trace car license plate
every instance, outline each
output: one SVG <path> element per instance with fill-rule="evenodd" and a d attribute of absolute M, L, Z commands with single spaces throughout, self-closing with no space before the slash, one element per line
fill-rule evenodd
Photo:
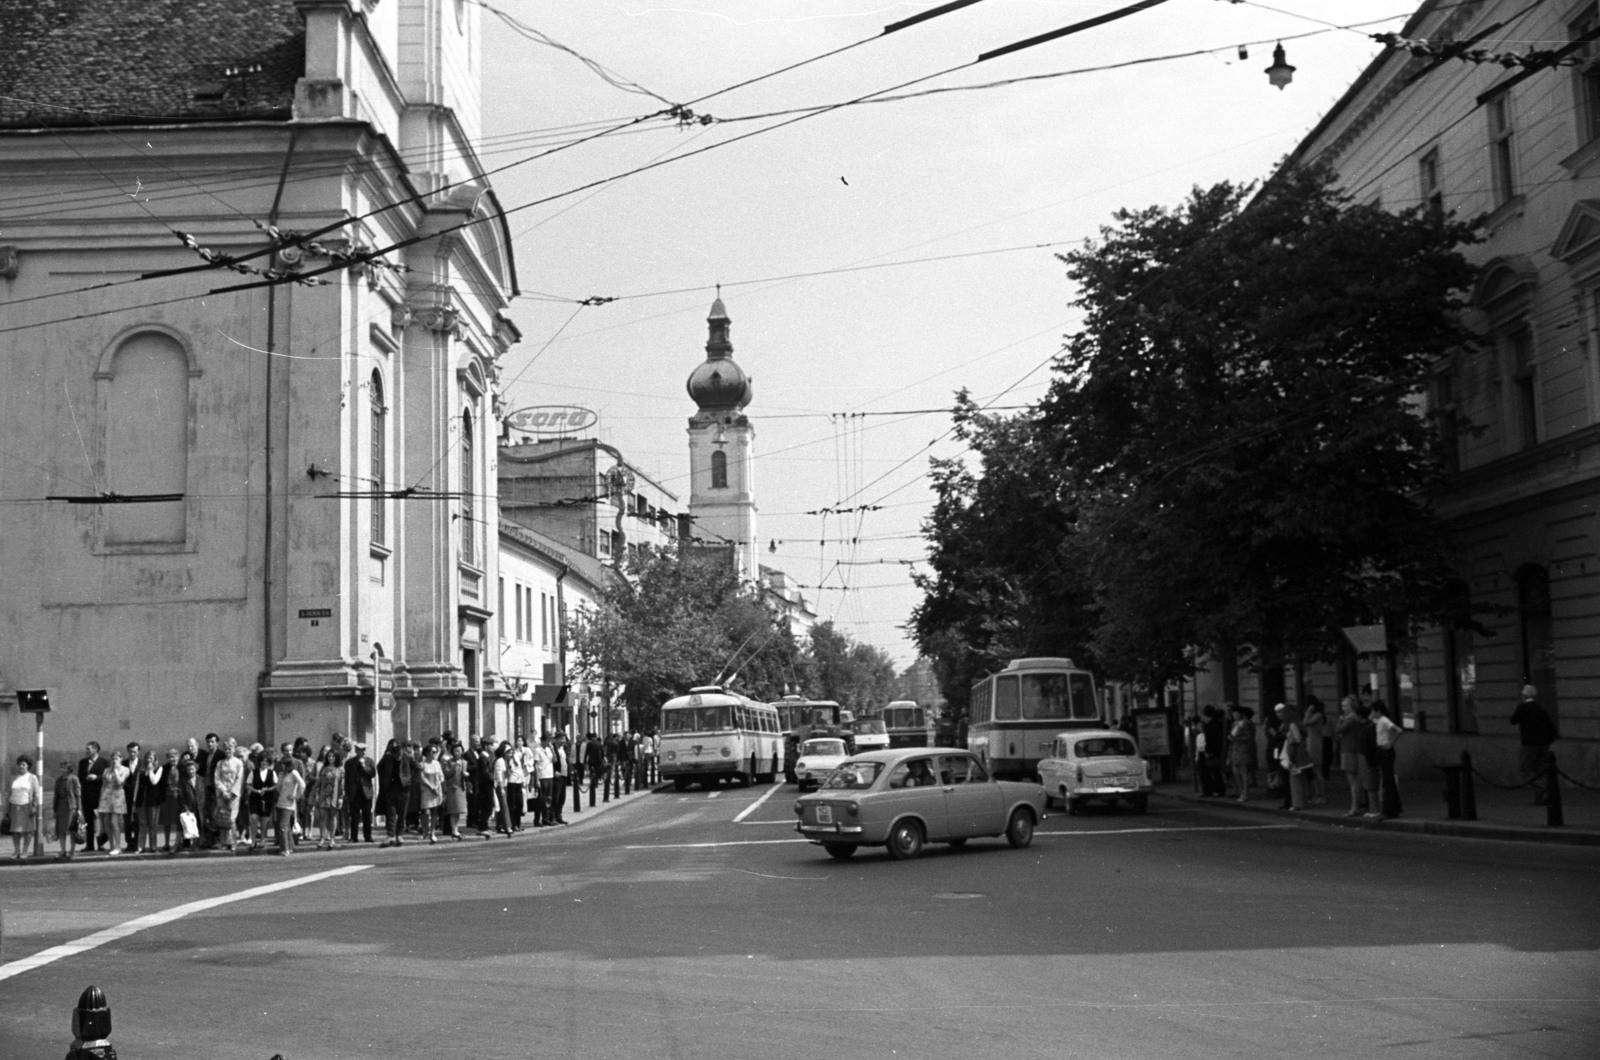
<path fill-rule="evenodd" d="M 817 823 L 822 824 L 833 824 L 833 816 L 832 807 L 828 805 L 821 805 L 817 807 L 816 816 Z"/>

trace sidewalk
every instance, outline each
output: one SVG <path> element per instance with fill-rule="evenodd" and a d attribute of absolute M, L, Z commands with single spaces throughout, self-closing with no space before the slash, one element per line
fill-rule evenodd
<path fill-rule="evenodd" d="M 1344 817 L 1349 805 L 1349 790 L 1342 775 L 1336 775 L 1327 786 L 1328 804 L 1295 811 L 1280 808 L 1281 797 L 1253 789 L 1250 801 L 1241 804 L 1232 798 L 1201 798 L 1190 778 L 1155 786 L 1157 794 L 1192 804 L 1333 826 L 1460 837 L 1600 846 L 1600 793 L 1575 788 L 1564 783 L 1561 791 L 1564 827 L 1549 827 L 1546 823 L 1546 807 L 1534 805 L 1528 789 L 1508 791 L 1491 787 L 1479 780 L 1475 786 L 1478 820 L 1447 819 L 1442 775 L 1437 782 L 1402 781 L 1400 786 L 1405 813 L 1397 818 L 1382 820 Z"/>
<path fill-rule="evenodd" d="M 174 862 L 205 858 L 250 857 L 248 853 L 234 850 L 204 849 L 185 851 L 175 855 L 156 853 L 123 853 L 114 858 L 104 851 L 89 852 L 80 848 L 70 863 L 56 860 L 58 849 L 54 836 L 46 836 L 46 857 L 26 857 L 18 861 L 12 857 L 9 841 L 0 853 L 0 870 L 29 866 L 102 864 L 125 864 L 141 862 Z M 341 839 L 333 851 L 319 851 L 315 840 L 301 838 L 294 851 L 295 858 L 326 853 L 359 853 L 365 856 L 387 856 L 390 851 L 418 851 L 455 849 L 455 844 L 447 840 L 431 845 L 416 833 L 408 833 L 405 843 L 399 848 L 382 848 L 381 828 L 374 827 L 374 843 L 352 843 Z M 606 802 L 598 789 L 594 808 L 588 806 L 588 789 L 584 788 L 583 809 L 575 813 L 569 798 L 564 805 L 568 826 L 580 825 L 609 810 L 670 787 L 657 784 L 637 788 L 631 794 L 617 796 Z M 513 841 L 529 840 L 539 836 L 562 834 L 565 830 L 559 827 L 534 830 L 530 824 L 524 831 L 508 837 L 485 835 L 463 828 L 463 842 L 492 841 L 498 844 L 509 838 Z M 276 858 L 275 845 L 270 843 L 255 856 Z"/>

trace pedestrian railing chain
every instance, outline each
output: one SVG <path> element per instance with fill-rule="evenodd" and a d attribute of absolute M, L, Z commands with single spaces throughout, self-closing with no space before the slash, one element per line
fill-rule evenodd
<path fill-rule="evenodd" d="M 1531 786 L 1540 778 L 1536 775 L 1517 784 L 1509 785 L 1498 783 L 1484 774 L 1474 766 L 1471 771 L 1475 777 L 1491 787 L 1501 790 L 1510 791 L 1518 790 Z"/>
<path fill-rule="evenodd" d="M 1588 785 L 1580 781 L 1561 770 L 1558 769 L 1557 772 L 1559 776 L 1574 786 L 1582 790 L 1589 791 L 1600 791 L 1600 787 Z"/>

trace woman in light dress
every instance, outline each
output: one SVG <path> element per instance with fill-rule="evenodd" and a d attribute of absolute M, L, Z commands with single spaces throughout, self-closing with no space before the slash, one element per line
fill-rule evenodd
<path fill-rule="evenodd" d="M 444 772 L 438 757 L 438 747 L 431 743 L 424 748 L 422 762 L 418 772 L 421 782 L 420 805 L 420 821 L 425 837 L 430 844 L 437 842 L 436 823 L 439 807 L 444 803 Z"/>
<path fill-rule="evenodd" d="M 212 814 L 212 825 L 218 834 L 219 846 L 225 849 L 233 849 L 235 845 L 235 826 L 244 776 L 244 763 L 239 753 L 236 741 L 230 737 L 225 752 L 215 760 L 212 774 L 214 807 Z"/>
<path fill-rule="evenodd" d="M 29 756 L 21 755 L 16 760 L 9 789 L 7 809 L 9 813 L 11 833 L 14 847 L 14 859 L 21 860 L 24 856 L 24 847 L 33 839 L 35 832 L 35 819 L 42 801 L 42 784 L 32 771 L 33 762 Z"/>
<path fill-rule="evenodd" d="M 130 774 L 128 766 L 124 764 L 123 751 L 113 751 L 108 766 L 103 770 L 100 800 L 97 808 L 101 830 L 111 838 L 107 856 L 117 856 L 124 852 L 124 820 L 128 809 L 124 785 Z"/>

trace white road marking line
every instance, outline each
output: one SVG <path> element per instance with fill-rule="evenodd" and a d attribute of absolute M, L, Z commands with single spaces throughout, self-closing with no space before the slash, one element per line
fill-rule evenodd
<path fill-rule="evenodd" d="M 757 808 L 778 791 L 778 785 L 773 785 L 757 800 L 751 804 L 738 814 L 733 820 L 734 823 L 740 823 Z"/>
<path fill-rule="evenodd" d="M 708 794 L 707 799 L 713 799 L 719 797 L 722 792 L 719 790 L 717 791 L 713 791 Z"/>
<path fill-rule="evenodd" d="M 668 844 L 630 845 L 621 848 L 627 850 L 654 849 L 683 849 L 710 848 L 745 845 L 760 845 L 794 843 L 810 843 L 808 839 L 798 838 L 792 839 L 762 840 L 733 841 Z"/>
<path fill-rule="evenodd" d="M 373 867 L 369 865 L 351 865 L 298 878 L 260 886 L 233 893 L 187 903 L 133 919 L 79 939 L 41 951 L 31 956 L 0 965 L 0 981 L 64 958 L 88 951 L 146 929 L 163 925 L 205 910 L 324 880 L 357 872 Z"/>
<path fill-rule="evenodd" d="M 1298 826 L 1288 824 L 1275 824 L 1271 825 L 1241 826 L 1155 827 L 1116 829 L 1103 829 L 1076 831 L 1035 831 L 1035 837 L 1114 835 L 1123 834 L 1166 832 L 1201 832 L 1275 830 L 1292 829 Z"/>

